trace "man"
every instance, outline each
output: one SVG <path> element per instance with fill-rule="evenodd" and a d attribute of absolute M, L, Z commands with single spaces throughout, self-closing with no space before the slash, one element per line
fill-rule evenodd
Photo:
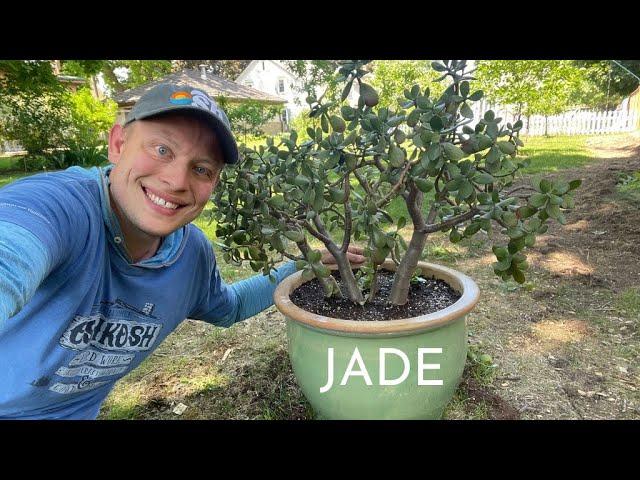
<path fill-rule="evenodd" d="M 238 162 L 238 151 L 226 114 L 203 92 L 183 84 L 162 84 L 148 91 L 129 113 L 124 126 L 114 125 L 109 136 L 109 167 L 85 169 L 78 167 L 22 179 L 0 190 L 0 418 L 93 419 L 116 381 L 135 368 L 186 318 L 200 319 L 226 328 L 271 306 L 275 285 L 261 274 L 229 286 L 221 280 L 210 242 L 192 222 L 202 211 L 217 184 L 223 166 Z M 278 282 L 296 270 L 292 261 L 273 272 Z M 354 263 L 363 262 L 362 249 L 354 248 L 349 256 Z M 334 259 L 326 251 L 322 261 L 330 262 Z"/>

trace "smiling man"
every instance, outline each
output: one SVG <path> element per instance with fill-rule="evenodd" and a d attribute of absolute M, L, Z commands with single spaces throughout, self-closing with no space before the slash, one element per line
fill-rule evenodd
<path fill-rule="evenodd" d="M 109 136 L 109 167 L 85 169 L 71 166 L 68 170 L 26 177 L 0 190 L 0 418 L 23 419 L 94 419 L 98 414 L 100 406 L 118 380 L 135 368 L 187 317 L 226 327 L 250 317 L 272 305 L 272 295 L 277 283 L 296 270 L 292 261 L 275 270 L 276 284 L 261 274 L 231 285 L 222 282 L 210 242 L 191 222 L 200 215 L 217 184 L 223 167 L 238 162 L 238 151 L 226 114 L 204 92 L 183 84 L 162 84 L 148 91 L 132 109 L 124 125 L 114 125 Z M 363 261 L 362 250 L 353 246 L 349 259 L 356 264 Z M 325 251 L 323 261 L 330 264 L 334 259 Z"/>
<path fill-rule="evenodd" d="M 126 246 L 132 258 L 138 260 L 150 257 L 156 251 L 161 239 L 182 226 L 192 221 L 201 213 L 218 181 L 220 173 L 224 165 L 224 157 L 216 139 L 201 121 L 179 114 L 134 122 L 123 127 L 114 126 L 110 135 L 110 161 L 115 165 L 110 174 L 111 207 L 117 213 L 126 241 Z"/>

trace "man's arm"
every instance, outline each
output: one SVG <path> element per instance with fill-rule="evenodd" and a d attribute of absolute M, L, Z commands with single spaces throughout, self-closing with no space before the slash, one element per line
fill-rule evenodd
<path fill-rule="evenodd" d="M 277 286 L 282 280 L 296 271 L 295 263 L 291 261 L 282 265 L 272 272 L 276 279 L 275 283 L 270 281 L 268 276 L 257 275 L 229 285 L 222 280 L 216 265 L 212 275 L 211 286 L 206 306 L 192 314 L 192 318 L 203 320 L 218 326 L 227 327 L 251 317 L 273 305 L 273 294 Z"/>
<path fill-rule="evenodd" d="M 51 270 L 52 262 L 48 251 L 37 237 L 24 228 L 9 222 L 0 221 L 0 328 L 4 326 L 6 321 L 20 311 L 31 298 L 39 286 Z"/>
<path fill-rule="evenodd" d="M 257 275 L 236 283 L 228 285 L 222 280 L 214 259 L 212 259 L 214 263 L 211 278 L 211 284 L 204 305 L 192 313 L 191 318 L 204 320 L 218 326 L 229 327 L 234 324 L 258 313 L 273 305 L 273 294 L 277 286 L 282 280 L 296 271 L 295 262 L 291 261 L 283 264 L 271 273 L 276 279 L 275 283 L 270 281 L 268 276 Z M 366 259 L 363 255 L 363 248 L 355 245 L 350 245 L 347 252 L 347 257 L 353 266 L 362 265 Z M 322 249 L 322 263 L 327 264 L 336 264 L 335 258 L 326 249 Z"/>
<path fill-rule="evenodd" d="M 22 309 L 46 277 L 74 253 L 84 248 L 89 230 L 89 210 L 95 207 L 95 192 L 90 190 L 91 182 L 85 178 L 65 172 L 53 174 L 42 174 L 20 179 L 0 189 L 0 326 Z"/>

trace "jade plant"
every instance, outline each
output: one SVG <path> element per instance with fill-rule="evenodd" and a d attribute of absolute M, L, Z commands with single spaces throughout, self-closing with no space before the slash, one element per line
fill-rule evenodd
<path fill-rule="evenodd" d="M 483 92 L 470 90 L 472 78 L 465 61 L 432 62 L 432 67 L 448 85 L 441 95 L 433 99 L 428 86 L 410 85 L 395 109 L 377 107 L 379 94 L 366 81 L 368 61 L 345 61 L 336 73 L 344 86 L 339 101 L 329 101 L 310 93 L 306 100 L 317 126 L 307 128 L 308 140 L 293 131 L 279 139 L 267 138 L 265 144 L 252 148 L 241 146 L 242 160 L 236 169 L 222 172 L 221 184 L 214 196 L 217 231 L 225 261 L 237 264 L 247 260 L 255 271 L 263 271 L 265 275 L 283 258 L 295 260 L 305 279 L 318 278 L 326 296 L 344 296 L 361 305 L 376 297 L 381 265 L 389 256 L 397 265 L 388 302 L 399 306 L 405 303 L 429 234 L 446 231 L 452 243 L 498 227 L 503 235 L 492 247 L 496 260 L 492 267 L 499 278 L 524 283 L 527 266 L 525 249 L 534 245 L 537 235 L 546 232 L 549 219 L 565 224 L 564 210 L 574 208 L 573 192 L 580 184 L 580 179 L 569 182 L 540 179 L 529 185 L 513 186 L 518 172 L 529 163 L 516 155 L 523 143 L 519 137 L 522 121 L 505 124 L 490 110 L 477 120 L 470 105 L 482 98 Z M 321 252 L 308 242 L 315 237 L 335 257 L 342 282 L 342 289 L 321 260 Z M 354 272 L 345 252 L 353 242 L 365 245 L 366 264 Z M 404 200 L 408 217 L 393 218 L 385 209 L 398 196 Z M 357 106 L 344 102 L 355 82 L 360 87 Z M 412 226 L 410 241 L 405 243 L 400 230 Z"/>

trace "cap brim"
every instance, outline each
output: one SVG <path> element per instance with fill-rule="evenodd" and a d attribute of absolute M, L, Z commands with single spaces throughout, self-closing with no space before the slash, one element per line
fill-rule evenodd
<path fill-rule="evenodd" d="M 224 163 L 229 164 L 236 164 L 239 158 L 239 154 L 237 144 L 233 135 L 225 124 L 213 114 L 206 111 L 201 108 L 186 105 L 177 106 L 177 105 L 164 108 L 127 118 L 125 125 L 135 120 L 141 120 L 174 113 L 186 113 L 197 117 L 204 121 L 209 125 L 216 134 L 224 157 Z"/>

